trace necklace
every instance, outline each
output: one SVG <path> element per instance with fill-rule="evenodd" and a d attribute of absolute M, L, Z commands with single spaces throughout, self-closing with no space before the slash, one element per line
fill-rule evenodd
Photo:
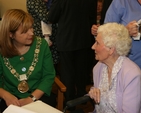
<path fill-rule="evenodd" d="M 18 86 L 18 90 L 22 93 L 24 93 L 28 91 L 29 89 L 29 87 L 27 81 L 29 77 L 32 73 L 33 72 L 38 61 L 38 56 L 40 51 L 41 39 L 42 38 L 37 38 L 36 48 L 35 48 L 33 61 L 32 62 L 30 67 L 29 65 L 29 68 L 26 74 L 21 74 L 21 76 L 11 64 L 8 58 L 4 57 L 3 58 L 4 62 L 6 66 L 9 70 L 14 76 L 15 77 L 19 80 L 17 81 L 21 81 L 20 82 Z"/>

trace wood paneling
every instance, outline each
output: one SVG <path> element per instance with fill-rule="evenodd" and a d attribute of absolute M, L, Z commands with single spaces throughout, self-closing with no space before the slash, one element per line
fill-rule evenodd
<path fill-rule="evenodd" d="M 18 9 L 24 9 L 22 10 L 27 11 L 26 8 L 26 0 L 0 0 L 0 18 L 6 10 L 11 9 L 17 8 Z"/>

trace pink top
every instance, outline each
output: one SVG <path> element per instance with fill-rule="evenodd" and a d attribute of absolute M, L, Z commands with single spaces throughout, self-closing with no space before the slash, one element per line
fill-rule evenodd
<path fill-rule="evenodd" d="M 128 58 L 125 58 L 125 59 L 121 68 L 117 75 L 116 94 L 117 103 L 117 107 L 118 113 L 141 113 L 141 71 L 139 67 L 133 62 Z M 102 70 L 105 64 L 98 62 L 94 68 L 93 71 L 93 77 L 94 85 L 97 89 L 99 87 L 100 79 L 101 81 Z M 96 113 L 96 111 L 93 112 Z"/>

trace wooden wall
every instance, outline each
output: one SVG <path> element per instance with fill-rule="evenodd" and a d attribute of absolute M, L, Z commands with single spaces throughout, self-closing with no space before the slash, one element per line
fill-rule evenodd
<path fill-rule="evenodd" d="M 26 8 L 26 0 L 0 0 L 0 16 L 1 18 L 3 14 L 6 10 L 15 8 L 20 9 L 24 9 L 22 10 L 27 11 Z"/>

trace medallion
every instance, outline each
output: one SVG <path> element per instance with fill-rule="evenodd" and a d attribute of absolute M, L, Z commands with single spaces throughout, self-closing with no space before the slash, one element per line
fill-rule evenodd
<path fill-rule="evenodd" d="M 18 90 L 22 93 L 24 93 L 28 91 L 29 89 L 28 83 L 24 80 L 20 82 L 18 86 Z"/>

